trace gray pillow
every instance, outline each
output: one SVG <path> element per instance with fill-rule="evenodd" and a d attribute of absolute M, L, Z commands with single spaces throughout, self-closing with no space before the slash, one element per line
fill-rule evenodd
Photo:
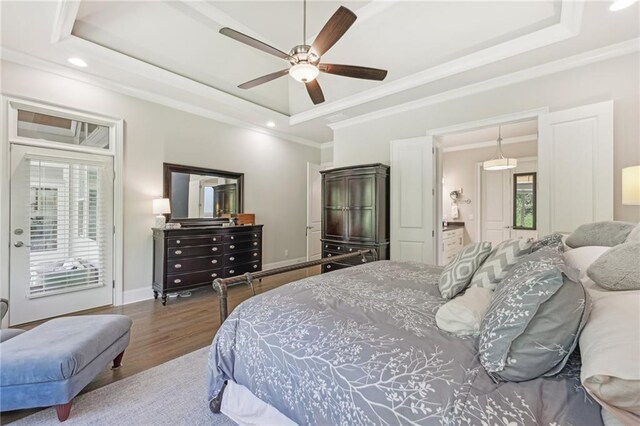
<path fill-rule="evenodd" d="M 481 242 L 468 245 L 462 249 L 450 263 L 446 266 L 441 275 L 439 281 L 439 289 L 443 298 L 447 299 L 451 299 L 466 288 L 471 280 L 475 272 L 482 263 L 489 255 L 491 251 L 491 242 Z"/>
<path fill-rule="evenodd" d="M 624 242 L 635 226 L 633 223 L 617 221 L 604 221 L 580 225 L 567 239 L 566 242 L 567 246 L 574 248 L 585 246 L 608 246 L 612 247 Z"/>
<path fill-rule="evenodd" d="M 532 242 L 525 239 L 516 239 L 502 242 L 491 252 L 489 256 L 474 274 L 470 284 L 470 288 L 476 286 L 493 290 L 506 274 L 517 262 L 519 258 L 530 253 L 531 251 Z"/>
<path fill-rule="evenodd" d="M 559 252 L 546 248 L 525 257 L 529 259 L 520 262 L 510 271 L 497 288 L 488 311 L 483 319 L 479 343 L 480 361 L 488 373 L 497 380 L 510 381 L 526 381 L 542 376 L 551 376 L 559 372 L 576 346 L 580 332 L 586 323 L 590 309 L 590 303 L 587 293 L 581 285 L 569 280 L 562 272 L 562 259 Z"/>
<path fill-rule="evenodd" d="M 629 234 L 626 239 L 625 242 L 640 242 L 640 224 L 637 224 Z"/>
<path fill-rule="evenodd" d="M 563 243 L 562 242 L 563 235 L 559 233 L 554 233 L 545 236 L 533 242 L 531 249 L 532 253 L 546 246 L 557 246 L 562 247 Z"/>
<path fill-rule="evenodd" d="M 605 289 L 614 291 L 621 290 L 640 290 L 640 241 L 625 243 L 612 248 L 607 251 L 591 264 L 587 271 L 587 275 L 599 286 Z"/>

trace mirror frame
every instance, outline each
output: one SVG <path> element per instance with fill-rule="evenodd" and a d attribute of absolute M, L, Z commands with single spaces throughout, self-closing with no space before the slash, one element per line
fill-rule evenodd
<path fill-rule="evenodd" d="M 168 163 L 163 163 L 163 198 L 170 198 L 171 190 L 171 176 L 172 172 L 191 174 L 218 176 L 231 179 L 235 179 L 238 181 L 237 194 L 238 198 L 237 207 L 237 213 L 243 213 L 244 203 L 244 174 L 226 171 L 190 166 Z M 222 218 L 173 218 L 172 214 L 167 214 L 167 222 L 178 222 L 187 226 L 200 225 L 213 225 L 227 222 L 229 220 Z"/>

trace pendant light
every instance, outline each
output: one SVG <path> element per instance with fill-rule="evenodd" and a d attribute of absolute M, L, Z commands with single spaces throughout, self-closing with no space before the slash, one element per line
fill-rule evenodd
<path fill-rule="evenodd" d="M 483 169 L 489 171 L 498 171 L 502 170 L 511 169 L 517 167 L 517 159 L 513 158 L 508 158 L 503 155 L 502 151 L 502 147 L 501 126 L 499 128 L 499 135 L 497 141 L 497 149 L 493 159 L 489 160 L 483 162 Z"/>

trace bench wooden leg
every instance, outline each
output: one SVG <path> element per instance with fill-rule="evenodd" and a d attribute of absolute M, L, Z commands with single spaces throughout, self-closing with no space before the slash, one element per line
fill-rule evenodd
<path fill-rule="evenodd" d="M 68 403 L 60 405 L 56 405 L 55 407 L 57 415 L 58 418 L 60 422 L 63 422 L 67 420 L 70 414 L 72 406 L 72 401 L 69 401 Z"/>
<path fill-rule="evenodd" d="M 113 365 L 112 370 L 113 370 L 117 369 L 121 367 L 122 360 L 124 355 L 124 351 L 123 350 L 113 361 Z"/>

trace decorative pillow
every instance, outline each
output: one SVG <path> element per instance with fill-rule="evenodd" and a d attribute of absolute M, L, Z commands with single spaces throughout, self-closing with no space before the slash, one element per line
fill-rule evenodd
<path fill-rule="evenodd" d="M 474 273 L 491 252 L 491 242 L 480 242 L 465 246 L 445 268 L 440 276 L 439 285 L 440 292 L 443 298 L 450 299 L 465 289 L 468 285 Z"/>
<path fill-rule="evenodd" d="M 486 288 L 493 290 L 511 268 L 515 265 L 519 258 L 531 252 L 532 242 L 525 239 L 516 239 L 502 242 L 495 248 L 484 262 L 475 273 L 469 286 L 474 287 L 474 286 Z"/>
<path fill-rule="evenodd" d="M 602 246 L 584 246 L 563 253 L 564 262 L 566 266 L 575 269 L 579 272 L 579 279 L 582 280 L 586 276 L 587 271 L 591 264 L 607 251 L 611 249 L 610 247 Z"/>
<path fill-rule="evenodd" d="M 445 331 L 462 336 L 470 335 L 477 336 L 479 333 L 482 320 L 491 302 L 493 292 L 491 289 L 479 287 L 469 287 L 465 293 L 451 300 L 439 308 L 436 314 L 436 322 L 439 328 Z"/>
<path fill-rule="evenodd" d="M 531 249 L 532 253 L 546 246 L 563 246 L 563 235 L 559 233 L 554 233 L 543 237 L 538 240 L 533 242 Z"/>
<path fill-rule="evenodd" d="M 626 242 L 639 242 L 640 240 L 640 224 L 638 224 L 638 225 L 634 227 L 632 231 L 630 232 L 625 241 Z"/>
<path fill-rule="evenodd" d="M 559 253 L 546 248 L 525 257 L 529 259 L 519 262 L 505 277 L 494 293 L 494 297 L 482 323 L 479 343 L 480 361 L 488 373 L 497 380 L 512 381 L 526 381 L 542 376 L 550 376 L 556 374 L 562 369 L 577 343 L 578 336 L 588 317 L 590 304 L 587 293 L 581 285 L 569 280 L 561 271 L 562 258 Z"/>
<path fill-rule="evenodd" d="M 640 241 L 625 243 L 617 246 L 610 249 L 599 257 L 587 270 L 587 275 L 599 286 L 608 290 L 640 290 Z"/>
<path fill-rule="evenodd" d="M 585 246 L 607 246 L 612 247 L 624 242 L 635 226 L 633 223 L 617 221 L 605 221 L 580 225 L 567 239 L 566 243 L 569 247 L 574 248 Z"/>
<path fill-rule="evenodd" d="M 582 363 L 580 375 L 583 386 L 602 405 L 625 425 L 640 424 L 640 343 L 640 331 L 638 327 L 640 323 L 640 291 L 614 292 L 590 291 L 593 301 L 593 308 L 590 318 L 579 339 Z"/>

